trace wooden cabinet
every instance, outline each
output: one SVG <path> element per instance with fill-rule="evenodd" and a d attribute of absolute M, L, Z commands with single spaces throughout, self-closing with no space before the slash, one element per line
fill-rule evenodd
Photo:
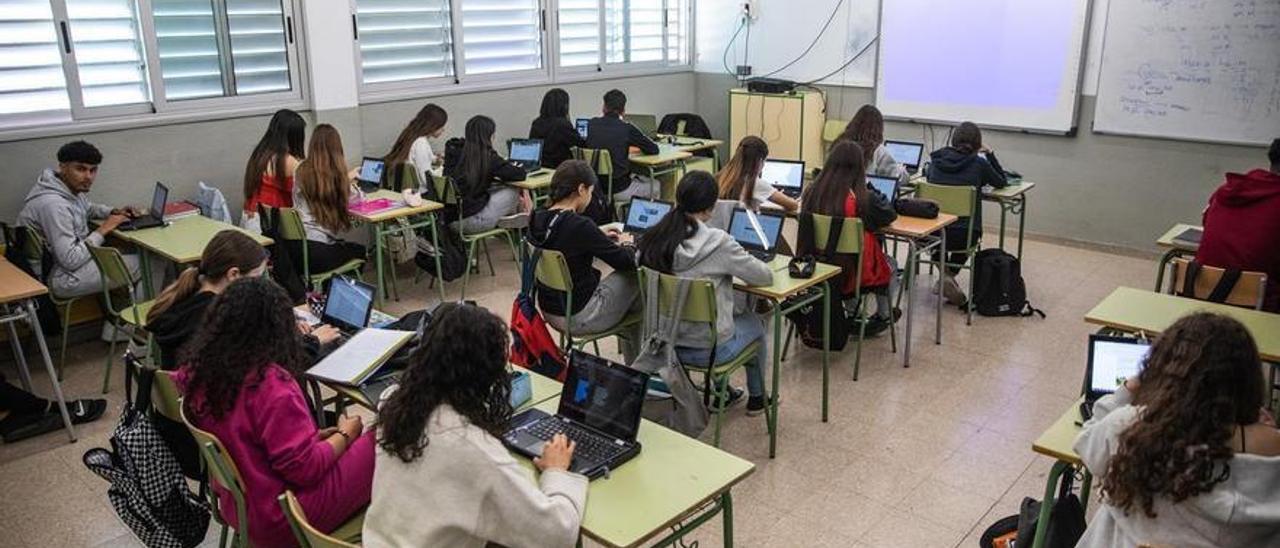
<path fill-rule="evenodd" d="M 825 118 L 823 97 L 819 93 L 811 91 L 795 91 L 785 94 L 754 93 L 741 88 L 729 90 L 730 116 L 730 138 L 729 145 L 731 154 L 743 136 L 754 135 L 764 139 L 769 146 L 771 159 L 803 160 L 806 164 L 806 172 L 821 167 L 823 160 L 822 130 Z"/>

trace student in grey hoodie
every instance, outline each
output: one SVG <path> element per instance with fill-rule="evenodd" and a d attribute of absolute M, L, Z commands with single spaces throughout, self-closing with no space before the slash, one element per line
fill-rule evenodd
<path fill-rule="evenodd" d="M 706 225 L 717 203 L 718 187 L 713 176 L 705 171 L 690 171 L 678 184 L 675 208 L 640 239 L 640 264 L 658 271 L 688 278 L 709 279 L 714 283 L 717 309 L 716 341 L 710 340 L 705 325 L 691 324 L 679 326 L 680 344 L 677 349 L 678 356 L 685 364 L 706 365 L 714 346 L 716 364 L 726 363 L 752 342 L 760 341 L 761 348 L 754 360 L 746 365 L 748 399 L 747 415 L 757 415 L 765 410 L 764 378 L 766 347 L 764 322 L 742 302 L 735 302 L 733 283 L 735 276 L 751 286 L 772 284 L 773 272 L 767 264 L 751 256 L 726 231 Z M 729 404 L 741 397 L 741 390 L 732 389 Z"/>
<path fill-rule="evenodd" d="M 133 207 L 116 208 L 90 202 L 86 195 L 94 184 L 102 158 L 101 151 L 86 141 L 73 141 L 62 146 L 57 153 L 58 170 L 45 169 L 27 196 L 18 218 L 19 223 L 40 232 L 54 260 L 46 281 L 55 295 L 65 298 L 94 294 L 102 290 L 101 278 L 88 246 L 101 246 L 105 236 L 130 217 L 139 215 Z M 139 265 L 136 255 L 125 255 L 124 259 L 136 279 Z M 96 229 L 90 230 L 89 220 L 106 219 Z"/>
<path fill-rule="evenodd" d="M 1101 480 L 1103 503 L 1076 547 L 1093 548 L 1134 547 L 1139 545 L 1217 548 L 1280 546 L 1280 433 L 1263 408 L 1265 384 L 1256 345 L 1246 329 L 1233 318 L 1208 313 L 1195 313 L 1179 320 L 1154 343 L 1139 375 L 1124 382 L 1115 393 L 1101 398 L 1093 406 L 1093 417 L 1085 424 L 1074 446 L 1086 466 Z"/>

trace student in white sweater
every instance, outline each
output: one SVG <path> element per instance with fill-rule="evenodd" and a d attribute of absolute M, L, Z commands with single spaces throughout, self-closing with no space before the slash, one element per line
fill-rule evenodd
<path fill-rule="evenodd" d="M 1086 548 L 1160 546 L 1234 548 L 1280 546 L 1280 433 L 1263 408 L 1265 384 L 1255 342 L 1242 325 L 1232 318 L 1200 312 L 1178 320 L 1152 346 L 1141 373 L 1095 403 L 1092 417 L 1084 426 L 1074 446 L 1086 466 L 1100 479 L 1103 502 L 1077 546 Z"/>
<path fill-rule="evenodd" d="M 739 142 L 733 155 L 727 164 L 715 175 L 721 200 L 734 200 L 757 213 L 765 202 L 770 202 L 789 213 L 796 213 L 799 209 L 799 202 L 774 188 L 770 182 L 761 178 L 765 163 L 769 154 L 769 148 L 764 140 L 756 136 L 746 136 Z"/>
<path fill-rule="evenodd" d="M 478 548 L 494 543 L 513 548 L 525 546 L 570 547 L 576 542 L 585 506 L 588 478 L 567 471 L 575 446 L 561 435 L 552 440 L 533 464 L 542 471 L 539 481 L 510 454 L 499 439 L 512 414 L 507 363 L 508 331 L 503 321 L 482 307 L 460 303 L 442 304 L 397 387 L 390 388 L 379 413 L 372 500 L 365 517 L 362 540 L 365 547 L 441 546 Z"/>
<path fill-rule="evenodd" d="M 884 118 L 876 106 L 868 104 L 861 107 L 836 141 L 850 140 L 858 144 L 865 153 L 864 162 L 869 175 L 898 178 L 904 184 L 910 179 L 906 168 L 895 160 L 884 145 Z"/>
<path fill-rule="evenodd" d="M 400 166 L 407 162 L 415 166 L 419 184 L 426 184 L 429 171 L 437 163 L 437 157 L 432 149 L 429 139 L 437 139 L 443 134 L 448 117 L 446 111 L 441 107 L 433 103 L 427 103 L 402 131 L 393 145 L 390 152 L 383 158 L 386 168 L 386 177 L 392 189 L 399 190 L 409 183 L 400 180 Z"/>

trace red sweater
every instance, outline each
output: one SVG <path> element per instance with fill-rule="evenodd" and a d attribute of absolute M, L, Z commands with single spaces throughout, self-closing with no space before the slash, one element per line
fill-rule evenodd
<path fill-rule="evenodd" d="M 1214 267 L 1266 272 L 1268 280 L 1264 309 L 1280 313 L 1280 175 L 1266 170 L 1256 169 L 1246 174 L 1227 173 L 1225 183 L 1214 192 L 1203 215 L 1204 234 L 1196 258 L 1200 263 Z"/>

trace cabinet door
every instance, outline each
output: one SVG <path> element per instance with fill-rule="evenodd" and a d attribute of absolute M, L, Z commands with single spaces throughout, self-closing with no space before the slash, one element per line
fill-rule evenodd
<path fill-rule="evenodd" d="M 731 93 L 730 102 L 731 147 L 736 148 L 738 142 L 745 136 L 752 135 L 762 138 L 768 145 L 771 159 L 802 160 L 802 118 L 804 99 L 800 96 L 786 96 L 740 93 Z"/>

